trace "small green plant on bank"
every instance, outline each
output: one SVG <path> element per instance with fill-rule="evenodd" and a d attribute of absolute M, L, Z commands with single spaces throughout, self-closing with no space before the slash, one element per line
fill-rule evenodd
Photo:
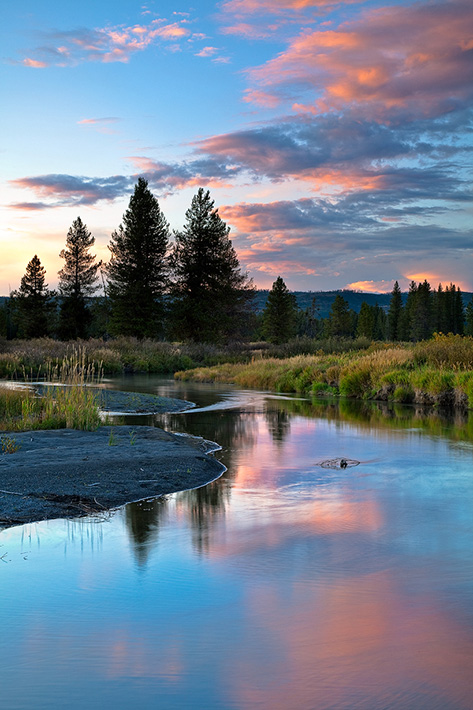
<path fill-rule="evenodd" d="M 21 445 L 17 443 L 15 439 L 7 435 L 2 435 L 0 439 L 2 454 L 12 454 L 18 451 L 21 447 Z"/>
<path fill-rule="evenodd" d="M 117 446 L 118 444 L 117 438 L 116 438 L 115 434 L 114 429 L 115 428 L 111 427 L 108 441 L 108 445 L 111 446 Z"/>
<path fill-rule="evenodd" d="M 135 430 L 131 430 L 130 433 L 130 445 L 133 446 L 136 444 L 136 434 Z"/>

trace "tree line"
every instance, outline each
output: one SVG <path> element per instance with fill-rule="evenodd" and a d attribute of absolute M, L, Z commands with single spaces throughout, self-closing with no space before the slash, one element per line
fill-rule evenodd
<path fill-rule="evenodd" d="M 365 337 L 371 340 L 404 341 L 417 341 L 430 338 L 434 332 L 473 335 L 473 297 L 465 309 L 461 289 L 452 283 L 445 287 L 441 284 L 433 290 L 427 280 L 417 284 L 412 280 L 405 300 L 397 281 L 394 285 L 387 311 L 377 304 L 373 306 L 363 301 L 358 314 L 350 308 L 347 300 L 340 293 L 335 296 L 328 318 L 319 318 L 316 297 L 310 307 L 303 310 L 298 308 L 295 297 L 287 288 L 282 278 L 278 277 L 271 290 L 263 314 L 263 332 L 271 342 L 283 343 L 294 337 L 303 336 L 314 338 L 344 338 Z"/>
<path fill-rule="evenodd" d="M 65 262 L 59 274 L 58 292 L 50 290 L 46 281 L 46 272 L 37 254 L 29 262 L 19 288 L 11 293 L 6 307 L 0 314 L 0 331 L 10 337 L 31 338 L 49 335 L 65 340 L 125 335 L 146 338 L 219 343 L 230 340 L 264 339 L 274 343 L 284 343 L 295 337 L 324 338 L 348 338 L 362 336 L 372 340 L 415 341 L 429 338 L 435 331 L 473 335 L 473 298 L 465 310 L 460 289 L 453 284 L 435 289 L 426 281 L 417 284 L 412 280 L 405 300 L 396 280 L 388 310 L 363 302 L 357 314 L 340 293 L 336 296 L 327 319 L 319 317 L 316 298 L 307 309 L 300 309 L 280 275 L 272 285 L 263 313 L 256 315 L 253 302 L 256 290 L 252 281 L 242 270 L 229 236 L 229 228 L 220 217 L 208 190 L 199 189 L 186 213 L 183 230 L 174 232 L 173 244 L 169 225 L 145 179 L 139 178 L 121 224 L 112 234 L 109 245 L 110 261 L 105 265 L 89 252 L 96 241 L 79 216 L 68 231 L 65 248 L 59 253 Z M 104 294 L 96 296 L 101 284 Z"/>
<path fill-rule="evenodd" d="M 110 257 L 108 264 L 99 263 L 90 251 L 96 241 L 78 216 L 67 233 L 66 247 L 60 253 L 65 265 L 59 272 L 58 292 L 49 289 L 46 279 L 46 272 L 37 254 L 29 262 L 19 288 L 11 293 L 8 305 L 11 337 L 30 338 L 52 335 L 67 340 L 97 336 L 128 336 L 211 342 L 220 342 L 228 338 L 243 338 L 249 335 L 253 314 L 252 302 L 256 290 L 251 280 L 241 269 L 237 256 L 229 237 L 229 228 L 220 217 L 208 190 L 199 189 L 187 211 L 183 230 L 174 232 L 174 244 L 170 242 L 170 228 L 145 179 L 139 178 L 120 226 L 112 233 L 109 245 Z M 98 289 L 100 275 L 103 279 L 104 296 L 92 298 Z"/>

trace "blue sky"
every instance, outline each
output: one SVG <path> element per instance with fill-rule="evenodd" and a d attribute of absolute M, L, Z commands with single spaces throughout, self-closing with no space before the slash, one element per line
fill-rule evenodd
<path fill-rule="evenodd" d="M 197 187 L 208 187 L 230 231 L 241 262 L 260 287 L 269 287 L 279 274 L 292 289 L 319 290 L 348 287 L 371 291 L 390 291 L 396 278 L 404 288 L 412 278 L 455 283 L 472 291 L 471 107 L 473 91 L 473 10 L 466 0 L 409 3 L 355 2 L 332 3 L 328 0 L 233 0 L 187 4 L 122 1 L 75 4 L 37 0 L 12 3 L 2 9 L 2 60 L 0 78 L 4 102 L 1 118 L 1 229 L 0 294 L 17 287 L 27 263 L 36 252 L 47 270 L 50 285 L 55 286 L 67 230 L 79 215 L 95 236 L 97 256 L 106 260 L 110 233 L 118 227 L 138 176 L 146 177 L 172 227 L 178 230 Z"/>

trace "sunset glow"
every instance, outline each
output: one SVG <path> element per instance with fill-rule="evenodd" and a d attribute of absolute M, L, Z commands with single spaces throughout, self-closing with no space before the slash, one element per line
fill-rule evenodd
<path fill-rule="evenodd" d="M 465 290 L 473 290 L 470 172 L 471 132 L 473 10 L 466 0 L 406 3 L 311 0 L 231 0 L 194 6 L 169 4 L 134 6 L 127 1 L 84 4 L 73 10 L 48 1 L 40 7 L 28 0 L 4 8 L 3 77 L 7 101 L 3 113 L 0 296 L 17 287 L 29 259 L 38 252 L 54 288 L 66 233 L 78 215 L 96 237 L 96 252 L 105 259 L 110 235 L 117 228 L 139 175 L 146 177 L 172 227 L 180 228 L 192 197 L 199 185 L 209 188 L 227 223 L 241 263 L 259 287 L 267 287 L 281 274 L 291 289 L 389 291 L 396 279 L 405 290 L 411 278 L 458 284 Z"/>

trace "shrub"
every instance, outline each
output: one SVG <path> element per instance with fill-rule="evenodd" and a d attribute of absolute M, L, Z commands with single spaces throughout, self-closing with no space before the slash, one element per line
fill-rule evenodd
<path fill-rule="evenodd" d="M 409 403 L 413 402 L 414 398 L 414 391 L 410 387 L 401 385 L 396 387 L 393 394 L 393 401 L 399 403 Z"/>

